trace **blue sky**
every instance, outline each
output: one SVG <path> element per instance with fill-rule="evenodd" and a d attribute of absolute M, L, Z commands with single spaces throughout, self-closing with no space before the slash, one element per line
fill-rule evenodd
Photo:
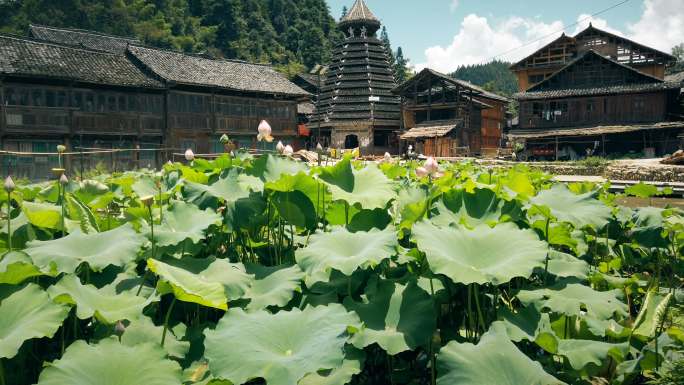
<path fill-rule="evenodd" d="M 559 29 L 572 34 L 585 27 L 591 21 L 597 26 L 669 52 L 673 45 L 684 42 L 684 0 L 630 0 L 626 3 L 593 18 L 588 16 L 617 4 L 624 0 L 577 0 L 569 1 L 547 0 L 365 0 L 368 5 L 387 27 L 393 47 L 402 46 L 405 53 L 419 69 L 427 66 L 443 71 L 451 71 L 460 65 L 486 62 L 496 55 L 512 50 L 514 51 L 499 58 L 509 60 L 520 59 L 559 35 Z M 343 6 L 351 7 L 355 0 L 327 0 L 334 17 L 339 18 Z M 517 48 L 535 39 L 540 41 L 522 48 Z M 571 25 L 581 19 L 585 19 L 580 26 Z"/>

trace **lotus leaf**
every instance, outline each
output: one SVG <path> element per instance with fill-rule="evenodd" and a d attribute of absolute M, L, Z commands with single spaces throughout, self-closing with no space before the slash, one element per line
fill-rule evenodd
<path fill-rule="evenodd" d="M 649 339 L 656 336 L 657 328 L 661 326 L 663 319 L 666 315 L 667 309 L 673 298 L 673 293 L 661 294 L 654 290 L 649 290 L 643 302 L 641 310 L 634 323 L 634 327 L 633 334 L 639 336 Z"/>
<path fill-rule="evenodd" d="M 328 282 L 332 269 L 338 270 L 348 277 L 357 269 L 365 269 L 376 265 L 395 254 L 398 243 L 393 227 L 382 230 L 373 229 L 367 232 L 360 232 L 352 233 L 342 227 L 336 227 L 331 232 L 314 234 L 310 238 L 309 245 L 296 251 L 296 259 L 301 269 L 307 273 L 307 283 Z"/>
<path fill-rule="evenodd" d="M 172 293 L 179 301 L 196 303 L 205 306 L 219 309 L 226 310 L 228 300 L 225 294 L 223 285 L 219 282 L 213 281 L 178 267 L 173 266 L 157 260 L 149 259 L 147 263 L 149 269 L 160 277 L 157 286 L 157 291 L 161 294 Z"/>
<path fill-rule="evenodd" d="M 205 238 L 205 232 L 211 225 L 220 224 L 222 217 L 209 209 L 200 210 L 197 206 L 180 201 L 176 201 L 171 204 L 169 209 L 163 214 L 163 223 L 154 229 L 156 242 L 159 247 L 170 246 L 176 245 L 188 239 L 195 243 L 199 242 Z"/>
<path fill-rule="evenodd" d="M 604 227 L 612 216 L 611 208 L 607 206 L 599 200 L 596 199 L 596 193 L 592 192 L 581 194 L 573 194 L 565 185 L 557 184 L 550 189 L 541 191 L 537 196 L 531 198 L 530 202 L 535 205 L 546 207 L 550 210 L 551 214 L 560 221 L 570 223 L 577 227 L 592 226 L 596 228 L 600 228 Z"/>
<path fill-rule="evenodd" d="M 531 230 L 522 230 L 512 223 L 504 223 L 492 228 L 486 225 L 479 225 L 473 231 L 460 227 L 438 227 L 424 220 L 413 227 L 413 236 L 417 243 L 419 249 L 425 252 L 431 269 L 435 273 L 444 275 L 456 282 L 465 284 L 476 283 L 480 284 L 491 283 L 496 285 L 508 282 L 515 277 L 529 277 L 536 266 L 543 266 L 547 253 L 547 245 L 538 239 L 537 235 Z"/>
<path fill-rule="evenodd" d="M 262 377 L 269 385 L 293 385 L 308 374 L 328 369 L 336 369 L 342 367 L 344 358 L 344 346 L 348 338 L 346 332 L 349 327 L 358 327 L 359 320 L 353 313 L 349 313 L 339 303 L 326 306 L 308 307 L 303 310 L 295 309 L 271 314 L 265 311 L 246 313 L 238 308 L 229 310 L 219 322 L 215 330 L 205 331 L 205 353 L 211 372 L 215 377 L 228 380 L 235 384 L 242 384 L 251 379 Z"/>
<path fill-rule="evenodd" d="M 42 271 L 49 271 L 54 263 L 58 272 L 73 273 L 80 264 L 85 262 L 93 271 L 100 271 L 109 266 L 122 266 L 136 259 L 138 252 L 145 241 L 144 237 L 136 233 L 130 223 L 115 229 L 100 233 L 89 234 L 75 233 L 70 234 L 65 237 L 48 241 L 33 241 L 28 243 L 25 251 Z"/>
<path fill-rule="evenodd" d="M 361 330 L 353 336 L 352 343 L 360 349 L 376 343 L 391 355 L 395 355 L 408 350 L 413 350 L 420 346 L 427 346 L 436 326 L 436 319 L 434 303 L 430 295 L 418 286 L 415 280 L 411 280 L 405 285 L 389 281 L 377 281 L 368 285 L 364 301 L 360 303 L 354 301 L 349 297 L 345 298 L 344 304 L 347 309 L 355 311 L 359 316 L 364 324 Z"/>
<path fill-rule="evenodd" d="M 154 298 L 147 299 L 128 293 L 117 294 L 107 288 L 99 289 L 92 285 L 83 285 L 75 275 L 66 275 L 56 284 L 48 288 L 48 292 L 53 299 L 58 302 L 76 305 L 76 313 L 79 319 L 87 319 L 93 317 L 106 324 L 114 324 L 120 320 L 134 320 L 141 316 L 143 308 L 153 301 Z"/>
<path fill-rule="evenodd" d="M 43 275 L 43 274 L 37 267 L 33 265 L 29 256 L 22 252 L 15 251 L 0 257 L 0 284 L 5 284 L 16 285 L 21 283 L 30 278 Z"/>
<path fill-rule="evenodd" d="M 243 174 L 239 174 L 233 168 L 227 175 L 220 178 L 215 182 L 210 185 L 188 182 L 184 183 L 184 192 L 188 201 L 197 203 L 202 201 L 208 197 L 218 198 L 226 202 L 234 202 L 239 199 L 248 197 L 251 191 L 260 191 L 263 187 L 263 183 L 256 178 Z"/>
<path fill-rule="evenodd" d="M 253 162 L 252 168 L 250 171 L 251 175 L 257 176 L 266 182 L 273 182 L 278 180 L 285 175 L 294 175 L 307 170 L 307 168 L 303 163 L 297 162 L 287 158 L 276 156 L 268 155 L 260 157 Z"/>
<path fill-rule="evenodd" d="M 585 316 L 602 320 L 606 320 L 612 317 L 616 314 L 619 316 L 627 316 L 627 306 L 620 301 L 621 294 L 621 290 L 614 290 L 601 292 L 579 283 L 575 283 L 571 282 L 560 282 L 548 288 L 539 289 L 530 291 L 524 290 L 519 292 L 518 299 L 527 306 L 531 304 L 535 306 L 538 310 L 549 309 L 556 313 L 563 314 L 570 316 Z"/>
<path fill-rule="evenodd" d="M 580 370 L 591 363 L 601 367 L 604 360 L 610 356 L 619 363 L 625 359 L 629 346 L 627 342 L 618 344 L 589 340 L 580 340 L 570 339 L 568 340 L 560 340 L 558 347 L 558 354 L 566 357 L 572 367 L 576 370 Z"/>
<path fill-rule="evenodd" d="M 122 344 L 128 346 L 133 346 L 150 343 L 159 345 L 161 336 L 163 332 L 163 326 L 155 326 L 151 319 L 145 316 L 139 318 L 134 320 L 126 327 L 121 339 Z M 181 359 L 187 354 L 190 348 L 190 342 L 180 341 L 173 333 L 169 333 L 166 338 L 163 349 L 167 352 L 169 356 Z"/>
<path fill-rule="evenodd" d="M 332 370 L 326 370 L 313 373 L 307 375 L 299 381 L 298 385 L 346 385 L 351 381 L 353 376 L 361 373 L 363 363 L 365 359 L 365 355 L 363 351 L 348 346 L 345 350 L 347 351 L 343 362 L 341 366 Z"/>
<path fill-rule="evenodd" d="M 163 262 L 171 266 L 185 270 L 195 275 L 199 278 L 211 282 L 217 282 L 223 285 L 226 297 L 230 300 L 234 300 L 243 297 L 253 281 L 253 276 L 247 273 L 244 266 L 240 263 L 232 263 L 226 259 L 217 259 L 213 257 L 200 259 L 201 258 L 190 258 L 186 257 L 179 260 L 173 259 L 164 260 Z"/>
<path fill-rule="evenodd" d="M 0 302 L 0 345 L 0 359 L 14 357 L 23 343 L 28 339 L 47 337 L 51 338 L 59 328 L 69 312 L 69 307 L 52 302 L 48 295 L 38 285 L 30 284 L 20 290 L 15 292 Z"/>
<path fill-rule="evenodd" d="M 132 346 L 123 345 L 112 339 L 106 339 L 95 345 L 89 345 L 84 340 L 79 340 L 70 345 L 61 359 L 57 360 L 45 368 L 41 374 L 37 385 L 109 385 L 132 384 L 159 385 L 181 385 L 181 369 L 178 363 L 165 358 L 166 353 L 162 348 L 151 344 L 143 344 Z"/>
<path fill-rule="evenodd" d="M 58 206 L 46 203 L 22 202 L 22 208 L 23 212 L 26 216 L 31 224 L 38 227 L 55 230 L 61 230 L 61 208 Z"/>
<path fill-rule="evenodd" d="M 360 170 L 353 169 L 349 158 L 345 158 L 334 166 L 324 169 L 319 177 L 328 185 L 331 192 L 333 200 L 338 200 L 346 202 L 350 205 L 354 205 L 359 204 L 362 208 L 367 209 L 383 208 L 387 206 L 388 202 L 394 199 L 396 195 L 393 182 L 386 177 L 378 168 L 376 164 L 371 164 Z"/>
<path fill-rule="evenodd" d="M 569 254 L 556 251 L 557 250 L 550 250 L 549 255 L 548 272 L 556 276 L 565 278 L 570 277 L 574 277 L 580 279 L 586 279 L 590 270 L 589 264 L 584 261 Z"/>
<path fill-rule="evenodd" d="M 245 297 L 251 300 L 245 309 L 249 311 L 265 309 L 269 306 L 277 306 L 282 307 L 288 304 L 293 297 L 293 293 L 300 290 L 301 282 L 305 275 L 297 265 L 289 267 L 282 266 L 271 268 L 258 265 L 248 265 L 249 271 L 255 274 L 255 279 L 245 295 Z"/>
<path fill-rule="evenodd" d="M 441 349 L 437 357 L 438 385 L 519 385 L 523 384 L 546 385 L 564 384 L 564 383 L 545 372 L 540 364 L 530 359 L 517 348 L 509 339 L 502 324 L 493 324 L 489 331 L 484 334 L 477 345 L 466 343 L 461 344 L 455 341 L 449 343 Z"/>

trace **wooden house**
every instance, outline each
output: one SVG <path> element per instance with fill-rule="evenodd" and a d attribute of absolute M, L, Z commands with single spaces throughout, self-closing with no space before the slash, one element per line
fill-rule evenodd
<path fill-rule="evenodd" d="M 506 121 L 506 111 L 509 99 L 484 90 L 470 83 L 450 77 L 430 69 L 425 69 L 392 91 L 400 96 L 403 126 L 406 131 L 400 136 L 405 143 L 404 147 L 412 145 L 416 152 L 429 156 L 449 157 L 461 155 L 477 155 L 485 153 L 495 153 L 500 146 L 502 134 Z"/>
<path fill-rule="evenodd" d="M 562 68 L 525 91 L 514 95 L 520 104 L 519 129 L 510 132 L 509 140 L 526 143 L 525 157 L 545 159 L 577 158 L 592 155 L 639 153 L 649 156 L 668 153 L 677 147 L 677 135 L 684 126 L 684 122 L 672 114 L 678 102 L 681 85 L 665 81 L 592 50 L 586 50 Z"/>
<path fill-rule="evenodd" d="M 256 128 L 262 118 L 270 122 L 275 138 L 291 143 L 297 136 L 297 103 L 308 99 L 309 94 L 266 65 L 211 58 L 143 46 L 136 40 L 71 29 L 31 26 L 31 38 L 0 34 L 0 141 L 4 150 L 39 153 L 54 152 L 57 144 L 66 144 L 68 148 L 166 148 L 172 151 L 183 151 L 189 147 L 200 153 L 216 152 L 223 149 L 218 140 L 224 132 L 242 147 L 255 146 Z M 44 177 L 57 160 L 53 157 L 4 157 L 5 171 L 32 178 Z M 134 159 L 130 152 L 120 155 L 117 161 L 124 167 L 153 165 L 161 160 L 155 158 L 155 151 L 140 153 L 140 159 Z M 85 169 L 94 166 L 98 159 L 90 157 Z"/>
<path fill-rule="evenodd" d="M 587 28 L 573 37 L 564 34 L 558 38 L 512 66 L 511 69 L 518 78 L 519 91 L 525 91 L 549 77 L 586 52 L 590 50 L 617 62 L 662 80 L 665 75 L 665 67 L 677 61 L 672 55 L 643 45 L 626 38 L 599 29 L 590 24 Z"/>

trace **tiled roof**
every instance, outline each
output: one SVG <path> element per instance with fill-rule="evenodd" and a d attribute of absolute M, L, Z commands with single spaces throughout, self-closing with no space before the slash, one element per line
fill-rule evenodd
<path fill-rule="evenodd" d="M 141 42 L 137 39 L 114 36 L 94 32 L 75 29 L 60 28 L 36 25 L 31 24 L 29 29 L 31 34 L 34 38 L 51 42 L 113 53 L 118 53 L 123 54 L 129 44 L 140 44 Z"/>
<path fill-rule="evenodd" d="M 309 96 L 309 93 L 300 88 L 269 66 L 238 61 L 210 59 L 203 57 L 176 52 L 131 45 L 127 51 L 151 71 L 167 81 L 180 84 L 213 87 L 232 90 L 293 96 Z"/>
<path fill-rule="evenodd" d="M 509 139 L 533 139 L 538 138 L 561 137 L 595 136 L 595 135 L 612 134 L 631 132 L 646 130 L 671 129 L 684 128 L 684 121 L 676 122 L 663 122 L 642 124 L 602 126 L 573 128 L 537 129 L 525 130 L 516 130 L 510 131 L 508 135 Z"/>
<path fill-rule="evenodd" d="M 364 0 L 357 0 L 352 7 L 344 17 L 339 22 L 349 22 L 361 20 L 379 21 L 376 16 L 372 13 L 366 4 Z"/>
<path fill-rule="evenodd" d="M 440 78 L 447 82 L 449 84 L 456 84 L 460 86 L 474 91 L 482 97 L 507 103 L 511 101 L 508 98 L 485 90 L 484 89 L 469 82 L 459 79 L 450 76 L 428 68 L 426 68 L 408 80 L 396 87 L 392 92 L 399 94 L 406 90 L 410 90 L 414 82 L 421 82 L 422 77 L 430 75 Z"/>
<path fill-rule="evenodd" d="M 664 82 L 660 83 L 631 84 L 590 88 L 582 88 L 555 90 L 531 92 L 524 92 L 515 94 L 514 98 L 521 101 L 526 100 L 551 99 L 560 98 L 582 96 L 591 96 L 604 95 L 637 93 L 658 91 L 674 89 L 680 89 L 681 85 L 675 83 Z"/>
<path fill-rule="evenodd" d="M 109 85 L 154 88 L 159 88 L 163 86 L 160 82 L 149 76 L 122 55 L 71 47 L 7 35 L 0 35 L 0 74 L 7 75 L 37 77 L 67 80 L 85 83 Z"/>
<path fill-rule="evenodd" d="M 447 135 L 456 128 L 461 127 L 463 122 L 462 120 L 456 121 L 434 121 L 427 125 L 421 125 L 411 128 L 399 137 L 404 140 L 408 139 L 425 138 L 443 137 Z"/>

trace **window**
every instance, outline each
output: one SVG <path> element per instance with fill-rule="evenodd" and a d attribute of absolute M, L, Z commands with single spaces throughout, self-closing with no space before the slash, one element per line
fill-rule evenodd
<path fill-rule="evenodd" d="M 125 95 L 119 95 L 118 98 L 118 104 L 120 111 L 125 112 L 129 110 L 127 101 Z"/>
<path fill-rule="evenodd" d="M 532 116 L 540 118 L 543 117 L 544 109 L 544 103 L 534 102 L 532 105 Z"/>
<path fill-rule="evenodd" d="M 586 111 L 587 113 L 591 113 L 594 112 L 595 108 L 594 101 L 592 100 L 590 100 L 586 102 Z"/>
<path fill-rule="evenodd" d="M 129 95 L 127 98 L 128 111 L 134 112 L 135 111 L 139 111 L 140 109 L 138 96 L 136 95 Z"/>
<path fill-rule="evenodd" d="M 643 110 L 645 107 L 645 100 L 641 97 L 636 97 L 633 102 L 633 108 L 636 110 Z"/>
<path fill-rule="evenodd" d="M 118 110 L 117 105 L 117 100 L 116 96 L 112 95 L 109 95 L 107 98 L 107 110 L 110 112 L 115 112 Z"/>
<path fill-rule="evenodd" d="M 65 91 L 57 91 L 57 106 L 60 107 L 68 107 L 68 103 L 67 92 Z"/>
<path fill-rule="evenodd" d="M 56 95 L 54 91 L 50 90 L 46 90 L 45 93 L 45 105 L 48 107 L 56 107 Z"/>
<path fill-rule="evenodd" d="M 84 106 L 83 103 L 83 93 L 81 92 L 76 91 L 72 93 L 72 106 L 75 108 L 80 109 L 82 110 Z"/>
<path fill-rule="evenodd" d="M 31 92 L 31 105 L 34 106 L 40 107 L 45 105 L 43 97 L 43 91 L 41 90 L 34 90 L 32 91 Z"/>
<path fill-rule="evenodd" d="M 89 92 L 85 93 L 85 99 L 84 110 L 88 112 L 94 112 L 95 110 L 95 98 L 93 93 Z"/>
<path fill-rule="evenodd" d="M 106 96 L 104 95 L 97 95 L 97 101 L 96 112 L 104 113 L 105 112 L 106 100 Z"/>
<path fill-rule="evenodd" d="M 17 105 L 18 103 L 18 99 L 16 91 L 14 88 L 9 88 L 9 87 L 5 89 L 4 93 L 5 99 L 3 102 L 4 105 Z"/>

